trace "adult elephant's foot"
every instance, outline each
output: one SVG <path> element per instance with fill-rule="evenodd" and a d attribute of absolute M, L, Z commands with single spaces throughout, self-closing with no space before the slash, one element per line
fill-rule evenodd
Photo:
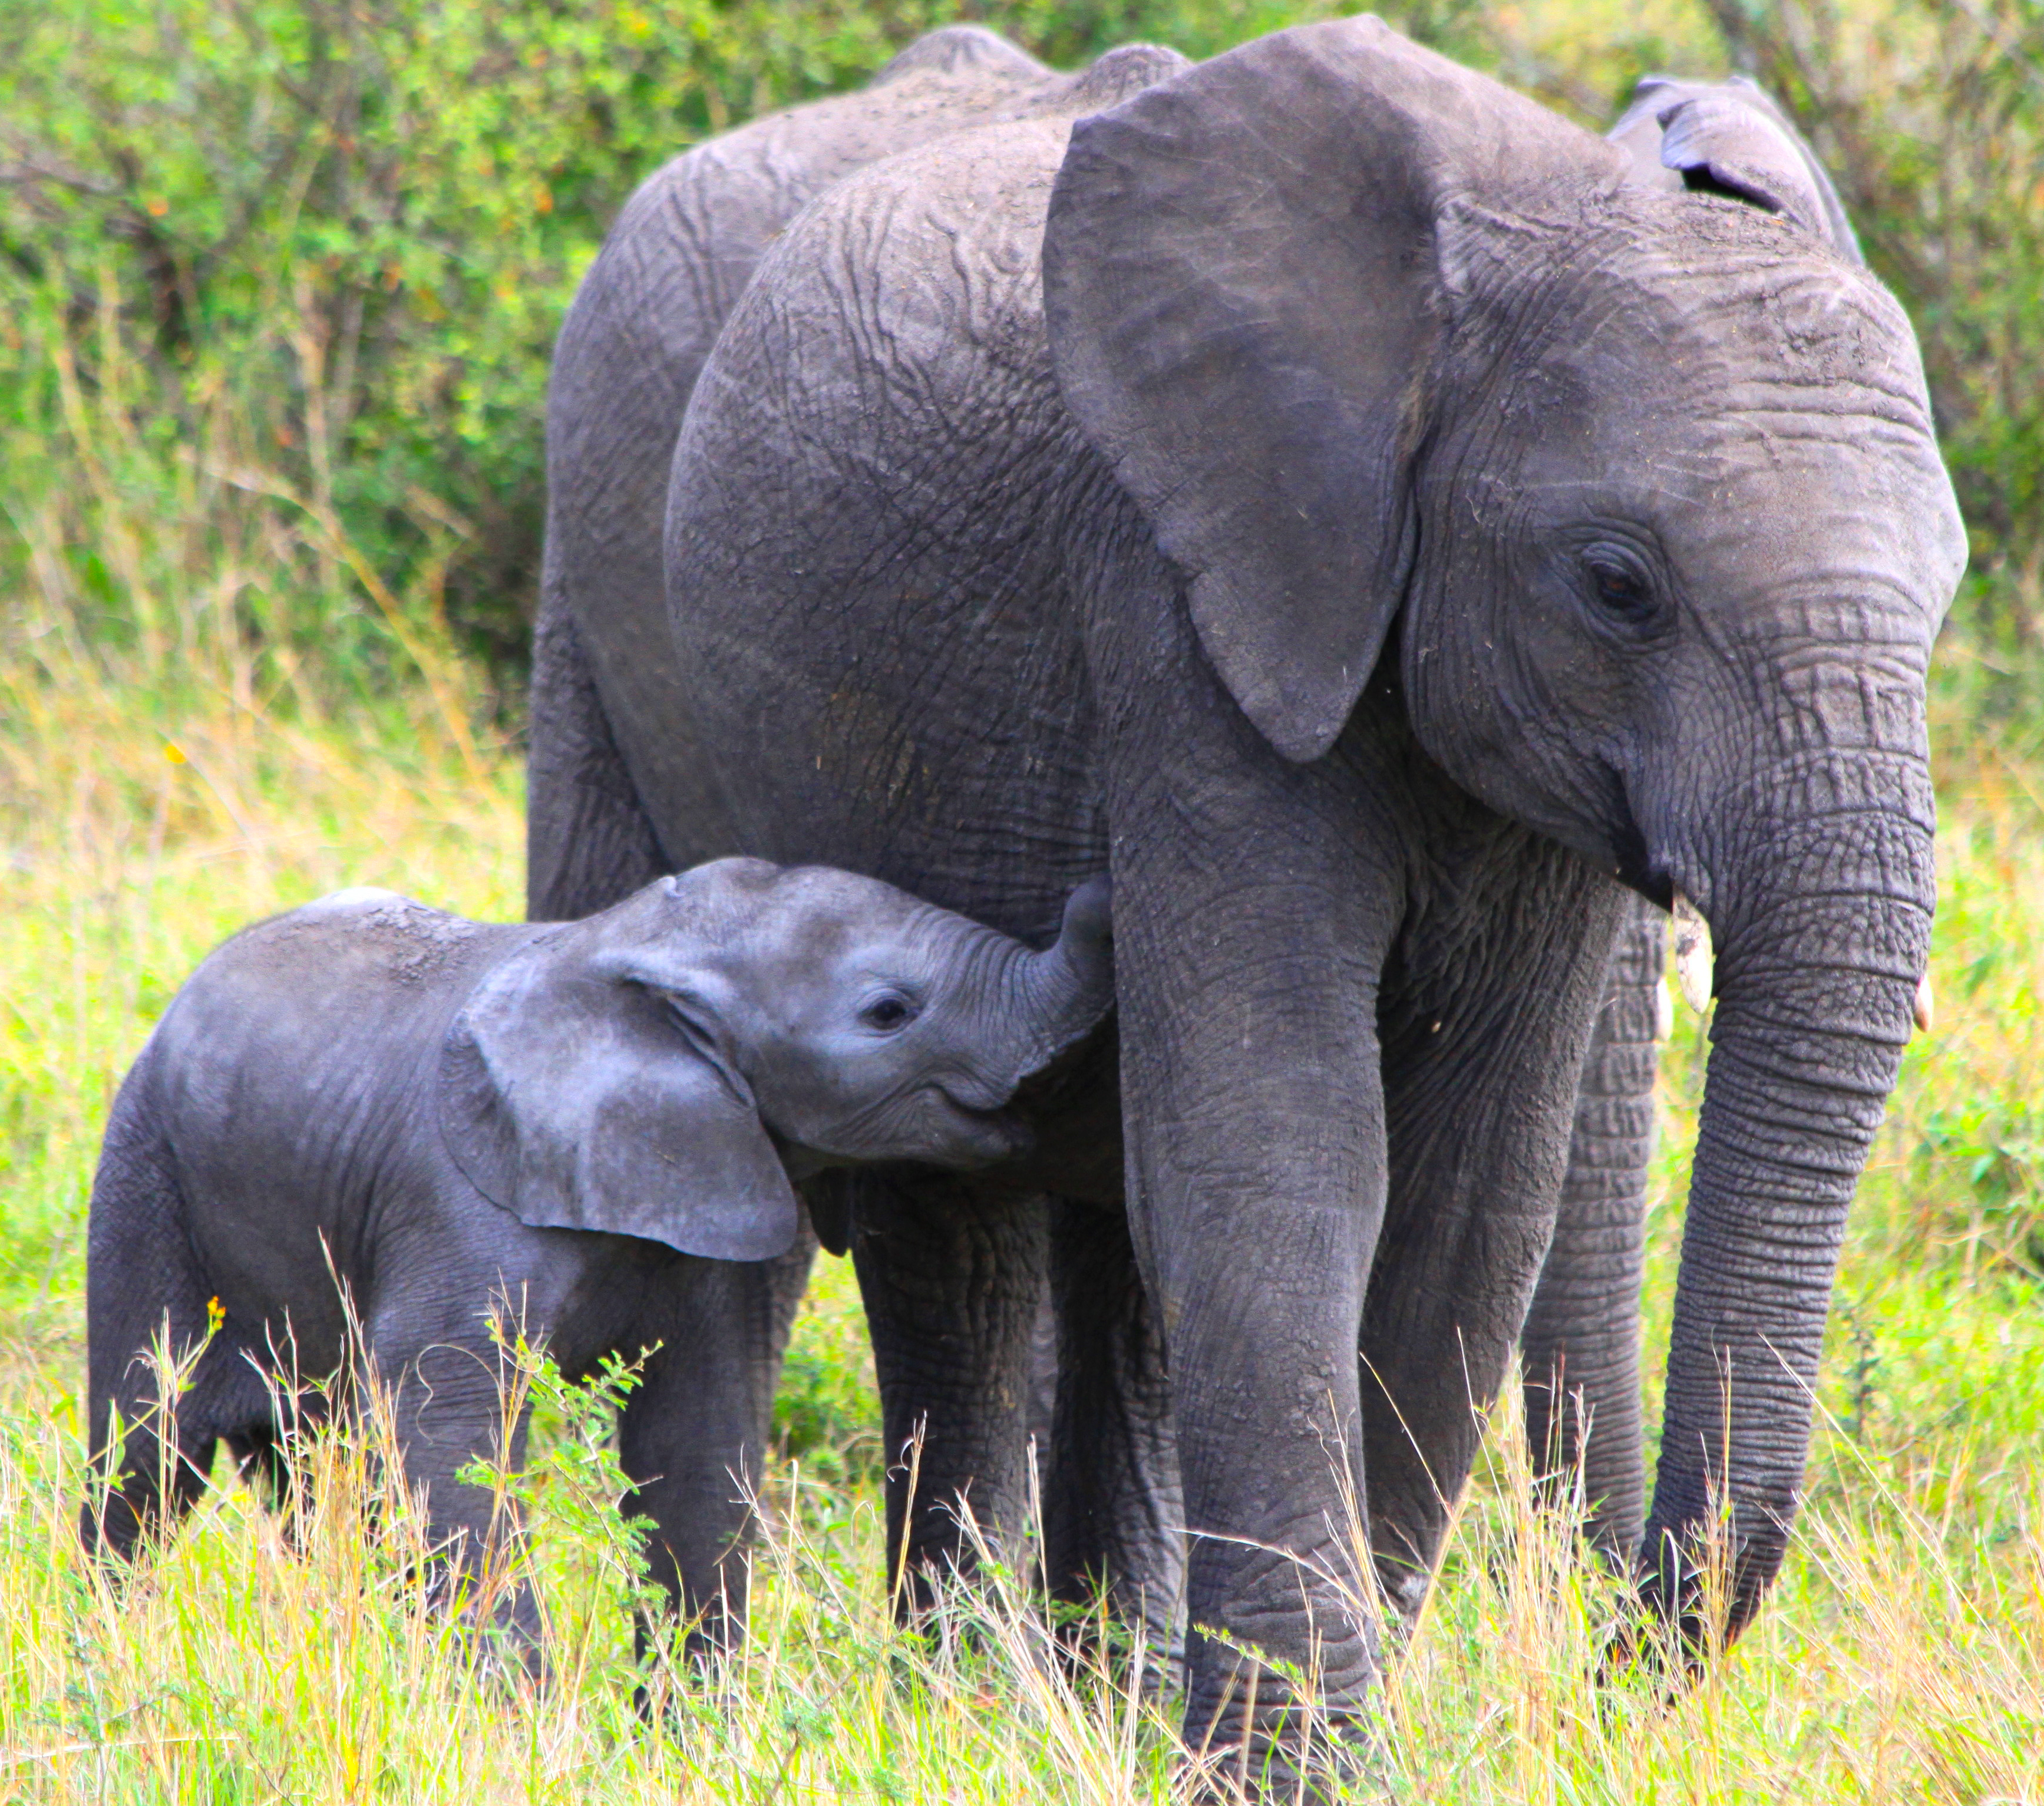
<path fill-rule="evenodd" d="M 1371 1746 L 1382 1650 L 1375 1605 L 1362 1587 L 1328 1584 L 1327 1570 L 1317 1561 L 1266 1550 L 1220 1547 L 1207 1540 L 1194 1553 L 1184 1741 L 1216 1797 L 1249 1796 L 1282 1801 L 1331 1800 L 1365 1767 Z M 1219 1581 L 1239 1599 L 1266 1601 L 1262 1607 L 1222 1614 L 1201 1607 Z M 1303 1666 L 1274 1654 L 1290 1648 L 1309 1652 Z M 1288 1568 L 1291 1604 L 1272 1610 L 1266 1602 L 1285 1593 Z M 1347 1552 L 1328 1550 L 1338 1562 Z"/>

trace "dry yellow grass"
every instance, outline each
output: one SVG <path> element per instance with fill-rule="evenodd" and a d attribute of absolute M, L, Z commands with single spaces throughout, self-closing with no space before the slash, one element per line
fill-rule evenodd
<path fill-rule="evenodd" d="M 475 1681 L 467 1644 L 421 1606 L 403 1579 L 415 1535 L 400 1501 L 365 1520 L 371 1482 L 352 1442 L 321 1452 L 320 1505 L 294 1544 L 238 1489 L 216 1494 L 174 1550 L 118 1597 L 85 1574 L 75 1550 L 83 1205 L 106 1099 L 156 1010 L 200 955 L 239 923 L 346 882 L 380 882 L 481 915 L 516 913 L 521 820 L 515 751 L 482 732 L 451 732 L 443 701 L 421 683 L 330 717 L 259 697 L 229 658 L 165 696 L 44 659 L 4 674 L 6 861 L 0 873 L 0 1104 L 7 1267 L 0 1290 L 0 1793 L 73 1800 L 1153 1799 L 1174 1789 L 1161 1721 L 1104 1677 L 1061 1678 L 1023 1585 L 959 1608 L 982 1631 L 931 1653 L 886 1623 L 873 1498 L 806 1483 L 770 1541 L 751 1650 L 716 1686 L 681 1696 L 674 1736 L 651 1735 L 634 1714 L 623 1601 L 628 1547 L 609 1525 L 610 1471 L 582 1414 L 556 1401 L 534 1481 L 535 1560 L 567 1659 L 542 1689 Z M 1679 1695 L 1591 1682 L 1616 1594 L 1550 1525 L 1531 1515 L 1508 1402 L 1425 1623 L 1388 1692 L 1386 1731 L 1358 1796 L 1480 1801 L 2044 1800 L 2044 1311 L 2038 1308 L 2037 1074 L 2044 1072 L 2044 859 L 2036 768 L 2001 747 L 1969 746 L 1957 714 L 1940 725 L 1948 749 L 1938 1035 L 1912 1050 L 1847 1251 L 1808 1510 L 1784 1581 L 1757 1627 L 1700 1686 Z M 1651 1313 L 1661 1318 L 1696 1081 L 1697 1028 L 1686 1024 L 1671 1052 Z M 835 1268 L 805 1320 L 797 1361 L 839 1369 L 840 1435 L 867 1394 L 851 1289 Z M 440 697 L 467 694 L 448 660 Z"/>

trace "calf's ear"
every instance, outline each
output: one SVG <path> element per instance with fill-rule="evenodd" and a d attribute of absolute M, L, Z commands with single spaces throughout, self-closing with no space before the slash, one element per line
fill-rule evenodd
<path fill-rule="evenodd" d="M 686 1255 L 755 1261 L 785 1253 L 799 1230 L 799 1208 L 785 1168 L 740 1078 L 682 1028 L 662 996 L 588 960 L 573 924 L 516 952 L 486 976 L 451 1025 L 440 1048 L 436 1101 L 442 1138 L 455 1164 L 486 1197 L 528 1225 L 626 1234 L 659 1242 Z"/>

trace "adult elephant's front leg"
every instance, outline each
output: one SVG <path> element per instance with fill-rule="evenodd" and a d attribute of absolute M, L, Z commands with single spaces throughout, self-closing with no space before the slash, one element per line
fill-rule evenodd
<path fill-rule="evenodd" d="M 1045 1221 L 1041 1198 L 980 1196 L 967 1178 L 935 1174 L 903 1177 L 871 1171 L 851 1178 L 851 1250 L 868 1320 L 882 1404 L 889 1576 L 906 1575 L 897 1597 L 905 1613 L 918 1614 L 934 1603 L 934 1583 L 951 1571 L 970 1572 L 977 1554 L 962 1526 L 966 1512 L 997 1547 L 1023 1528 L 1028 1502 L 1027 1430 L 1033 1334 L 1045 1278 Z"/>
<path fill-rule="evenodd" d="M 1576 1092 L 1624 893 L 1566 851 L 1506 828 L 1495 855 L 1441 909 L 1417 909 L 1394 957 L 1381 1013 L 1390 1160 L 1389 1201 L 1370 1282 L 1360 1347 L 1364 1442 L 1373 1550 L 1384 1592 L 1408 1625 L 1424 1602 L 1453 1504 L 1463 1487 L 1549 1244 L 1567 1156 Z"/>
<path fill-rule="evenodd" d="M 1293 1677 L 1304 1675 L 1339 1735 L 1356 1720 L 1377 1673 L 1375 1606 L 1351 1520 L 1362 1497 L 1354 1345 L 1368 1263 L 1381 1218 L 1385 1170 L 1374 992 L 1403 866 L 1389 822 L 1374 813 L 1367 747 L 1304 767 L 1284 761 L 1260 740 L 1184 641 L 1164 640 L 1172 669 L 1145 675 L 1128 751 L 1110 765 L 1118 990 L 1131 1229 L 1167 1346 L 1188 1532 L 1186 1740 L 1193 1749 L 1231 1749 L 1283 1789 L 1300 1760 L 1308 1713 Z M 1169 758 L 1144 746 L 1143 732 L 1168 735 Z"/>
<path fill-rule="evenodd" d="M 1168 1347 L 1188 1531 L 1186 1741 L 1195 1749 L 1247 1743 L 1248 1761 L 1290 1769 L 1302 1705 L 1286 1673 L 1308 1673 L 1338 1725 L 1362 1704 L 1376 1676 L 1377 1654 L 1370 1582 L 1357 1569 L 1353 1509 L 1362 1496 L 1354 1345 L 1385 1187 L 1381 1103 L 1366 986 L 1333 946 L 1333 897 L 1316 886 L 1253 879 L 1186 919 L 1151 880 L 1125 884 L 1118 927 L 1132 1207 Z M 1189 986 L 1181 959 L 1191 947 L 1206 969 Z"/>
<path fill-rule="evenodd" d="M 1631 897 L 1614 952 L 1606 992 L 1583 1070 L 1556 1227 L 1521 1337 L 1527 1439 L 1543 1496 L 1560 1504 L 1570 1500 L 1579 1466 L 1591 1537 L 1613 1559 L 1628 1559 L 1638 1546 L 1645 1517 L 1645 1483 L 1640 1388 L 1641 1308 L 1648 1162 L 1651 1155 L 1657 1043 L 1666 1004 L 1665 915 L 1643 899 Z"/>

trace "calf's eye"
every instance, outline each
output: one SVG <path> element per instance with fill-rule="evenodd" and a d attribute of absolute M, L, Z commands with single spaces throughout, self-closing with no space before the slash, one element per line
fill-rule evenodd
<path fill-rule="evenodd" d="M 907 1001 L 897 997 L 889 996 L 878 999 L 866 1005 L 860 1013 L 859 1020 L 870 1028 L 884 1032 L 897 1029 L 903 1026 L 913 1017 L 915 1012 Z"/>

